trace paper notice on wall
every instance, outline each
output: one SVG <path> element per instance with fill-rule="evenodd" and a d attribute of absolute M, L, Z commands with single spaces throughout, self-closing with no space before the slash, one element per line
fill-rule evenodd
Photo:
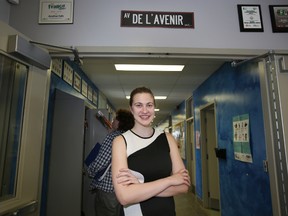
<path fill-rule="evenodd" d="M 233 117 L 233 138 L 234 156 L 235 160 L 240 160 L 240 161 L 252 163 L 253 162 L 252 157 L 250 144 L 249 129 L 249 116 L 248 114 L 244 114 L 239 116 Z"/>

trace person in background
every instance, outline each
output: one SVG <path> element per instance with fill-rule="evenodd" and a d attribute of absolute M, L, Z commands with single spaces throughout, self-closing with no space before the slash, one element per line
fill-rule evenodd
<path fill-rule="evenodd" d="M 130 97 L 130 109 L 134 117 L 135 123 L 132 129 L 115 138 L 112 145 L 112 179 L 116 195 L 119 201 L 123 206 L 125 216 L 157 216 L 155 215 L 176 216 L 175 205 L 173 196 L 182 193 L 186 193 L 190 185 L 190 177 L 185 167 L 179 152 L 176 141 L 171 134 L 159 130 L 154 129 L 151 125 L 153 121 L 155 113 L 155 101 L 154 96 L 151 90 L 145 87 L 139 87 L 132 91 Z"/>
<path fill-rule="evenodd" d="M 112 122 L 112 130 L 105 138 L 100 148 L 99 153 L 96 157 L 94 161 L 90 164 L 87 170 L 88 175 L 93 178 L 90 187 L 91 191 L 95 192 L 95 208 L 96 216 L 119 216 L 120 212 L 122 208 L 115 195 L 113 186 L 112 182 L 111 169 L 111 160 L 112 142 L 114 138 L 118 136 L 124 132 L 132 128 L 134 124 L 134 118 L 129 110 L 120 109 L 116 112 L 116 116 Z M 103 169 L 107 169 L 106 173 L 102 175 L 101 180 L 95 178 L 96 173 Z"/>

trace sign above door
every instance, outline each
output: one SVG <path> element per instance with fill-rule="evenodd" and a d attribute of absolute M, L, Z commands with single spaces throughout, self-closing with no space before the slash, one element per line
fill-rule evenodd
<path fill-rule="evenodd" d="M 147 11 L 138 11 L 122 10 L 121 13 L 121 27 L 150 27 L 173 28 L 194 28 L 194 13 L 192 12 L 169 12 Z"/>

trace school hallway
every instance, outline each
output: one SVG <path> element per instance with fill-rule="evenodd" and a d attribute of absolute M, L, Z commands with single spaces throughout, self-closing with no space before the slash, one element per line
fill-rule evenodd
<path fill-rule="evenodd" d="M 219 211 L 208 209 L 203 208 L 202 206 L 197 200 L 196 196 L 192 192 L 188 192 L 188 193 L 175 196 L 176 211 L 176 215 L 179 216 L 221 216 L 220 211 Z"/>
<path fill-rule="evenodd" d="M 151 124 L 157 131 L 169 133 L 176 141 L 181 158 L 175 162 L 174 155 L 171 151 L 172 170 L 176 170 L 181 159 L 189 173 L 191 186 L 188 193 L 175 196 L 176 216 L 288 216 L 288 27 L 288 0 L 257 1 L 249 5 L 240 0 L 228 1 L 147 1 L 53 0 L 2 0 L 0 6 L 0 216 L 81 216 L 95 216 L 94 197 L 90 190 L 91 179 L 86 172 L 88 162 L 96 159 L 96 152 L 100 152 L 97 143 L 101 144 L 111 129 L 112 122 L 118 109 L 131 109 L 134 104 L 130 94 L 135 88 L 142 87 L 149 88 L 154 94 L 153 106 L 157 109 L 149 113 L 142 102 L 143 113 L 137 112 L 142 120 L 154 116 Z M 152 169 L 166 164 L 160 155 L 153 164 L 143 163 Z M 156 137 L 148 137 L 146 145 L 159 141 Z M 118 68 L 123 65 L 141 67 L 137 69 Z M 170 211 L 165 205 L 160 214 L 166 216 L 163 209 Z M 169 137 L 169 150 L 173 148 Z M 287 26 L 278 25 L 284 20 Z M 152 156 L 147 158 L 147 162 L 151 163 Z M 179 25 L 180 16 L 183 23 Z M 156 68 L 145 68 L 149 65 Z"/>

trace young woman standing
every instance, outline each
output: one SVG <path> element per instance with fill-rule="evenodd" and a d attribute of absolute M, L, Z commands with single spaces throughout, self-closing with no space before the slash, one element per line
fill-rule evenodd
<path fill-rule="evenodd" d="M 134 117 L 135 122 L 134 127 L 123 134 L 115 138 L 113 142 L 112 153 L 112 179 L 117 198 L 123 206 L 125 216 L 153 216 L 157 215 L 176 216 L 173 195 L 187 192 L 190 185 L 190 178 L 181 158 L 179 152 L 176 141 L 171 134 L 156 130 L 151 126 L 155 113 L 155 101 L 154 96 L 151 90 L 145 87 L 139 87 L 132 91 L 130 97 L 130 109 Z"/>

